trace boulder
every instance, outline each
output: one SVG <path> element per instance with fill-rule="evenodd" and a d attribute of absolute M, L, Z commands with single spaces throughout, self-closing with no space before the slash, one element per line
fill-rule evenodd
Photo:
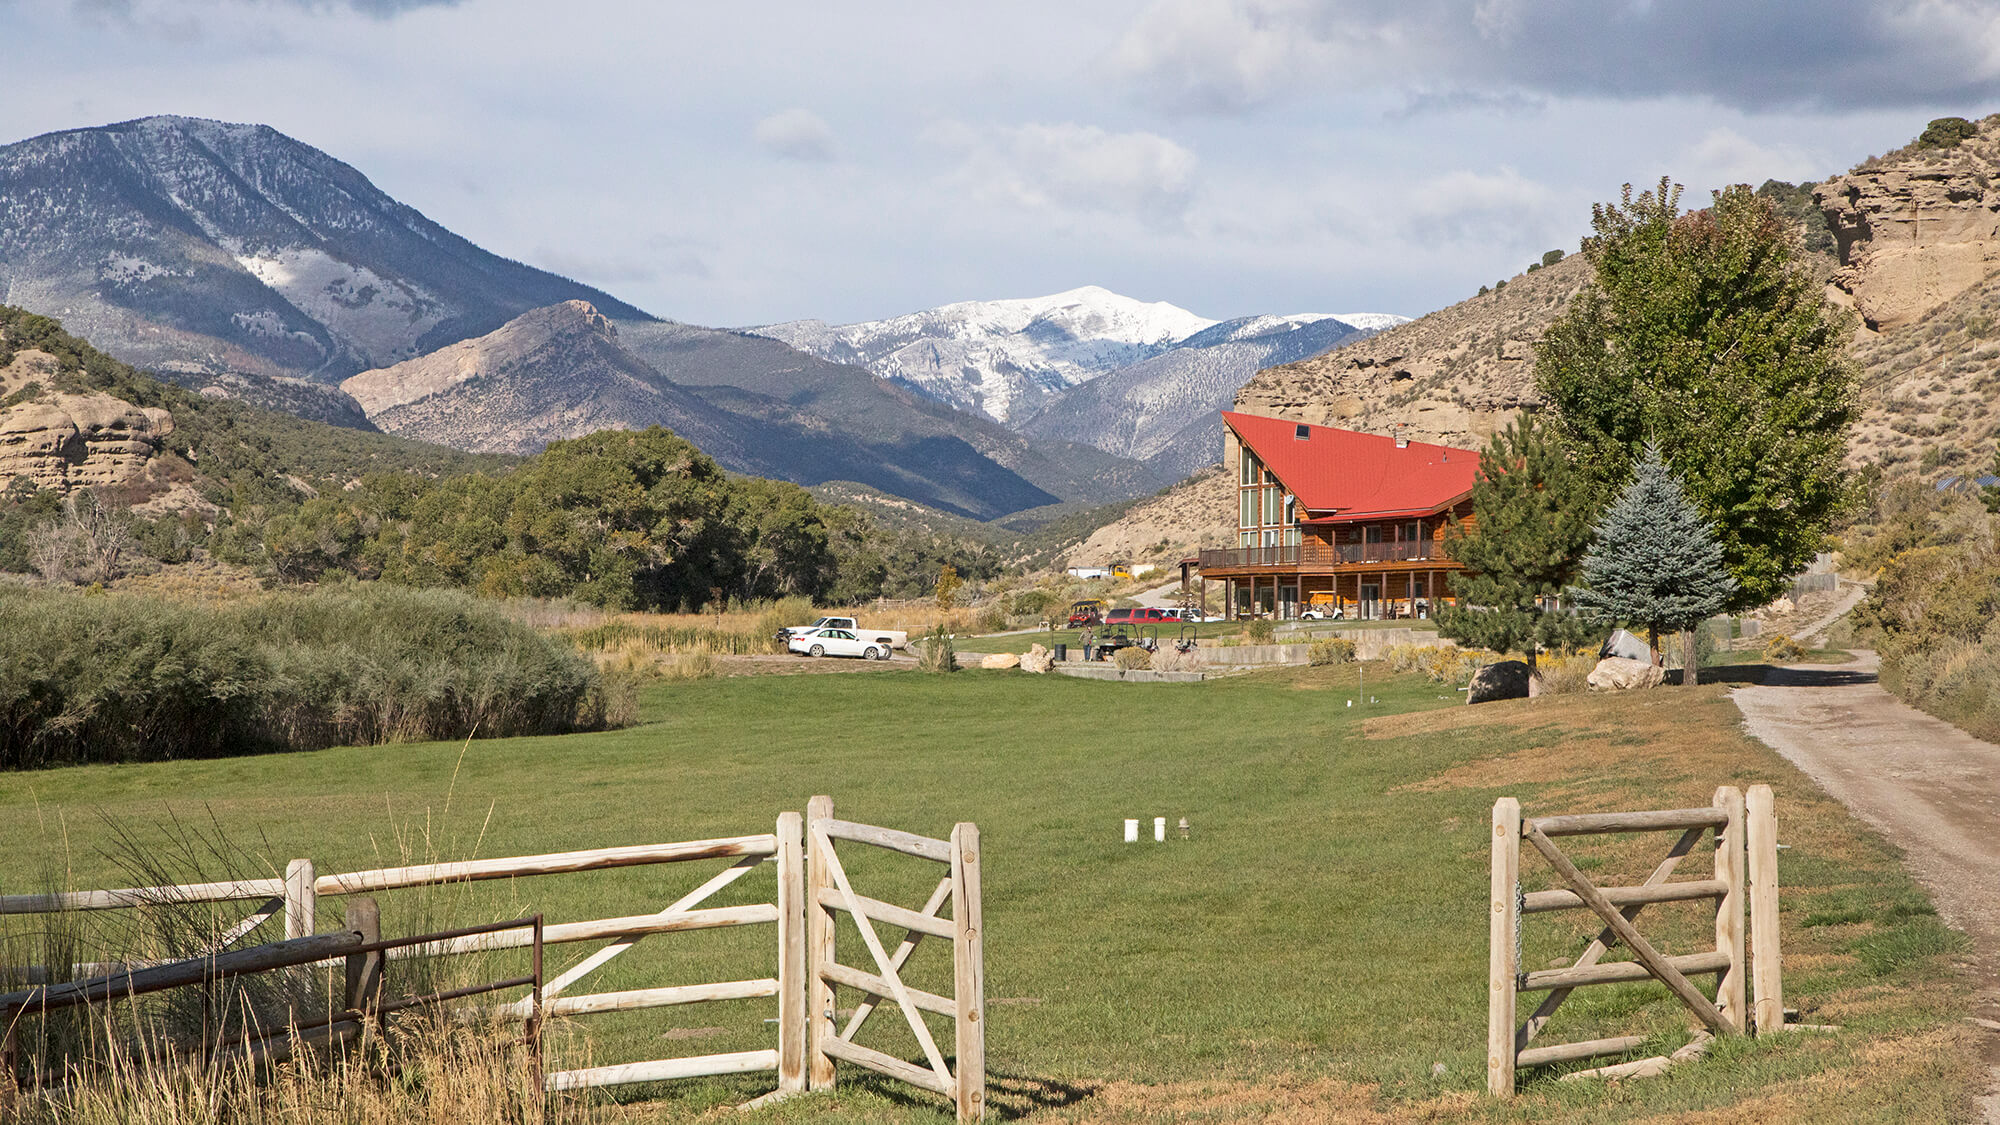
<path fill-rule="evenodd" d="M 1001 653 L 1003 654 L 988 654 L 982 657 L 980 667 L 987 670 L 1005 670 L 1019 667 L 1022 663 L 1022 658 L 1015 654 Z"/>
<path fill-rule="evenodd" d="M 1767 606 L 1767 611 L 1771 616 L 1778 617 L 1791 615 L 1797 611 L 1796 603 L 1788 597 L 1781 597 Z"/>
<path fill-rule="evenodd" d="M 1023 671 L 1035 674 L 1047 674 L 1053 665 L 1053 654 L 1043 645 L 1036 643 L 1020 658 L 1019 666 Z"/>
<path fill-rule="evenodd" d="M 1658 664 L 1660 658 L 1645 641 L 1624 629 L 1613 631 L 1600 650 L 1600 658 L 1619 658 L 1634 661 Z"/>
<path fill-rule="evenodd" d="M 1649 661 L 1627 659 L 1618 657 L 1603 658 L 1587 678 L 1587 683 L 1594 688 L 1613 690 L 1656 687 L 1664 682 L 1665 675 L 1662 669 Z"/>
<path fill-rule="evenodd" d="M 1529 697 L 1530 692 L 1530 669 L 1524 661 L 1507 660 L 1485 665 L 1473 675 L 1468 691 L 1468 704 Z"/>

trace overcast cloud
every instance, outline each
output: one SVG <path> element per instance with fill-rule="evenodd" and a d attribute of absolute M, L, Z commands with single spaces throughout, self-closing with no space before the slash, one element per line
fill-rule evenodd
<path fill-rule="evenodd" d="M 354 165 L 390 193 L 491 250 L 573 275 L 665 316 L 708 324 L 879 317 L 955 300 L 1032 295 L 1092 284 L 1220 317 L 1254 312 L 1431 311 L 1518 270 L 1549 248 L 1575 249 L 1594 202 L 1667 173 L 1688 184 L 1691 202 L 1724 183 L 1822 178 L 1911 139 L 1931 117 L 2000 109 L 2000 0 L 1682 0 L 1108 0 L 1088 5 L 1037 0 L 974 7 L 879 2 L 674 5 L 628 0 L 0 0 L 0 32 L 11 45 L 0 142 L 162 112 L 266 123 Z"/>

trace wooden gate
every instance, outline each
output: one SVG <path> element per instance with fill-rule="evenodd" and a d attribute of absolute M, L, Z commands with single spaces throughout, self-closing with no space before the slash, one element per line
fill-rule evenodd
<path fill-rule="evenodd" d="M 833 1087 L 837 1062 L 841 1060 L 954 1099 L 960 1122 L 984 1119 L 985 1103 L 983 948 L 978 828 L 973 823 L 957 823 L 949 842 L 834 818 L 831 798 L 817 795 L 807 809 L 809 896 L 807 914 L 810 1080 L 812 1090 Z M 857 893 L 836 851 L 836 841 L 870 846 L 945 865 L 948 869 L 920 909 L 913 910 Z M 918 1065 L 856 1042 L 854 1037 L 884 999 L 892 1002 L 921 1048 L 926 1065 Z M 905 984 L 903 970 L 927 935 L 952 942 L 954 996 L 946 997 Z M 874 966 L 871 972 L 837 960 L 837 913 L 847 913 Z M 955 1066 L 948 1065 L 924 1012 L 947 1016 L 953 1021 Z M 843 1028 L 837 1025 L 837 988 L 853 989 L 861 998 Z M 877 922 L 904 932 L 892 954 L 876 930 Z M 952 910 L 949 919 L 940 914 L 947 903 Z"/>
<path fill-rule="evenodd" d="M 1627 1052 L 1644 1041 L 1633 1036 L 1538 1047 L 1529 1046 L 1576 987 L 1656 979 L 1665 985 L 1711 1034 L 1723 1036 L 1750 1031 L 1745 983 L 1746 804 L 1741 791 L 1722 786 L 1708 808 L 1558 816 L 1524 820 L 1515 798 L 1500 798 L 1493 810 L 1489 951 L 1488 1089 L 1494 1096 L 1511 1096 L 1517 1069 Z M 1782 1026 L 1776 923 L 1775 839 L 1769 786 L 1754 786 L 1751 807 L 1758 820 L 1748 834 L 1758 838 L 1751 857 L 1759 869 L 1753 909 L 1758 925 L 1758 1010 L 1767 1030 Z M 1557 838 L 1590 834 L 1675 831 L 1681 833 L 1645 882 L 1635 887 L 1597 887 L 1553 841 Z M 1606 925 L 1570 968 L 1520 972 L 1521 919 L 1525 914 L 1588 908 Z M 1658 951 L 1632 923 L 1648 904 L 1708 900 L 1715 902 L 1713 950 L 1670 957 Z M 1568 887 L 1522 894 L 1519 875 L 1520 843 L 1526 839 Z M 1679 861 L 1712 831 L 1715 849 L 1712 878 L 1670 881 Z M 1527 1020 L 1516 1027 L 1518 995 L 1524 991 L 1547 994 Z M 1689 976 L 1717 976 L 1713 1001 L 1694 986 Z M 1634 954 L 1631 962 L 1598 963 L 1621 942 Z"/>

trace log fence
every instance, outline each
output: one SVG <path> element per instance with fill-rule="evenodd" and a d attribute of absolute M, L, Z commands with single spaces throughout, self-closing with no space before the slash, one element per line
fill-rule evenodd
<path fill-rule="evenodd" d="M 780 814 L 770 834 L 320 874 L 310 859 L 292 860 L 281 878 L 0 897 L 0 916 L 249 902 L 251 910 L 193 962 L 77 963 L 70 972 L 104 981 L 122 980 L 119 997 L 153 973 L 187 974 L 188 967 L 281 960 L 288 969 L 347 957 L 348 996 L 372 995 L 376 1013 L 527 985 L 528 995 L 497 1010 L 499 1017 L 525 1023 L 536 1041 L 543 1020 L 726 1001 L 776 999 L 776 1042 L 764 1049 L 635 1061 L 548 1072 L 544 1088 L 559 1091 L 715 1075 L 771 1072 L 777 1086 L 753 1105 L 832 1084 L 835 1057 L 954 1098 L 961 1120 L 984 1116 L 983 984 L 977 827 L 960 823 L 949 841 L 831 819 L 831 800 L 816 797 L 810 808 L 822 809 L 808 849 L 805 818 L 795 811 Z M 496 924 L 384 941 L 359 937 L 357 927 L 377 926 L 372 893 L 490 880 L 726 859 L 729 865 L 654 913 L 573 921 Z M 571 988 L 648 937 L 689 931 L 774 925 L 768 976 L 571 995 Z M 389 1003 L 378 1000 L 385 961 L 491 952 L 532 946 L 533 978 Z M 921 911 L 855 894 L 833 849 L 833 840 L 889 849 L 950 867 Z M 897 1004 L 925 1049 L 922 1067 L 851 1042 L 870 1013 L 885 998 Z M 903 986 L 899 972 L 925 935 L 952 942 L 956 995 L 949 999 Z M 849 910 L 877 961 L 874 974 L 833 961 L 832 914 Z M 773 900 L 725 906 L 703 904 L 767 862 L 777 870 Z M 866 997 L 844 1031 L 811 1038 L 818 1011 L 831 1022 L 834 985 L 859 989 Z M 289 1028 L 338 1038 L 359 1031 L 355 1002 L 345 1009 Z M 606 943 L 551 978 L 542 975 L 543 948 L 589 942 Z M 949 1067 L 918 1013 L 927 1010 L 953 1017 L 956 1069 Z M 350 933 L 314 934 L 320 899 L 347 897 Z M 235 948 L 271 919 L 281 918 L 285 940 L 270 945 Z M 906 931 L 894 957 L 884 952 L 873 927 L 878 922 Z M 33 968 L 13 971 L 31 982 L 54 975 Z M 51 984 L 36 996 L 66 995 Z"/>
<path fill-rule="evenodd" d="M 1774 798 L 1768 785 L 1755 785 L 1746 797 L 1732 786 L 1717 789 L 1710 807 L 1524 818 L 1515 798 L 1501 798 L 1493 806 L 1489 946 L 1488 1092 L 1501 1098 L 1513 1095 L 1518 1069 L 1626 1053 L 1643 1042 L 1644 1036 L 1626 1036 L 1531 1047 L 1554 1014 L 1576 989 L 1595 985 L 1657 980 L 1688 1009 L 1707 1035 L 1724 1036 L 1782 1029 L 1783 1019 L 1777 896 Z M 1634 832 L 1678 832 L 1666 855 L 1638 886 L 1598 888 L 1554 841 L 1567 837 Z M 1527 915 L 1588 908 L 1605 926 L 1569 968 L 1524 972 L 1521 968 L 1522 924 Z M 1670 956 L 1658 950 L 1634 923 L 1649 904 L 1714 901 L 1713 949 Z M 1520 859 L 1524 840 L 1566 884 L 1564 888 L 1522 893 Z M 1713 838 L 1713 865 L 1709 878 L 1673 880 L 1670 876 L 1705 837 Z M 1528 1018 L 1517 1025 L 1519 997 L 1524 993 L 1545 993 Z M 1756 961 L 1746 965 L 1746 896 L 1755 940 Z M 1757 1007 L 1752 1011 L 1746 993 L 1746 968 L 1754 973 Z M 1621 945 L 1633 955 L 1630 961 L 1604 962 L 1605 956 Z M 1715 977 L 1712 997 L 1696 986 L 1689 977 Z"/>

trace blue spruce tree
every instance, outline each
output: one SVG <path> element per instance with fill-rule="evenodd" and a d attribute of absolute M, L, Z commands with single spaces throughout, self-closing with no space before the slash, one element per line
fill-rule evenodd
<path fill-rule="evenodd" d="M 1599 521 L 1595 543 L 1582 565 L 1583 587 L 1571 590 L 1573 601 L 1581 608 L 1629 625 L 1643 626 L 1656 650 L 1662 632 L 1690 631 L 1726 605 L 1737 589 L 1714 529 L 1689 500 L 1654 445 L 1648 444 L 1631 481 Z M 1697 680 L 1695 647 L 1691 631 L 1685 647 L 1683 683 L 1692 686 Z"/>

